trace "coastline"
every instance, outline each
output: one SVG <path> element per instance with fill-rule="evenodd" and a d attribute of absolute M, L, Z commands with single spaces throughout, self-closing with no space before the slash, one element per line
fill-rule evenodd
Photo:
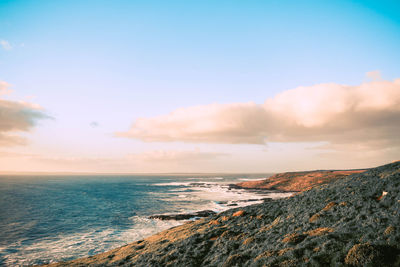
<path fill-rule="evenodd" d="M 320 264 L 362 265 L 379 262 L 382 266 L 397 266 L 400 262 L 399 232 L 400 190 L 400 163 L 397 162 L 345 177 L 328 184 L 316 187 L 287 198 L 265 201 L 261 204 L 231 209 L 211 216 L 168 229 L 160 233 L 116 249 L 89 257 L 66 262 L 56 263 L 44 266 L 107 266 L 114 265 L 157 266 L 178 266 L 182 265 L 223 266 L 240 265 L 293 266 L 307 264 L 322 265 Z"/>
<path fill-rule="evenodd" d="M 101 253 L 144 238 L 174 226 L 182 224 L 187 220 L 164 220 L 148 219 L 152 215 L 193 213 L 204 210 L 212 210 L 216 212 L 220 212 L 230 208 L 243 206 L 262 202 L 266 195 L 271 195 L 271 191 L 263 191 L 256 195 L 253 190 L 239 189 L 229 189 L 228 184 L 239 182 L 243 179 L 251 179 L 268 176 L 264 175 L 246 175 L 177 177 L 168 176 L 147 178 L 139 176 L 129 177 L 83 177 L 70 177 L 58 176 L 34 179 L 30 177 L 17 179 L 0 177 L 4 188 L 15 183 L 28 196 L 35 193 L 41 192 L 41 197 L 34 201 L 24 201 L 20 194 L 15 194 L 3 189 L 3 195 L 21 205 L 8 208 L 13 214 L 18 215 L 19 225 L 11 224 L 13 217 L 8 225 L 3 225 L 0 252 L 0 265 L 11 266 L 28 266 L 53 262 L 65 261 Z M 51 208 L 43 209 L 43 203 L 52 203 Z M 183 218 L 190 221 L 196 218 Z M 24 188 L 30 188 L 27 193 Z"/>

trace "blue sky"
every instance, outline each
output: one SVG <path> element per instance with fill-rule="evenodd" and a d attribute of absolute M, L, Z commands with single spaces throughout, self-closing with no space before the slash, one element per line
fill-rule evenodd
<path fill-rule="evenodd" d="M 11 84 L 12 94 L 5 97 L 11 101 L 24 100 L 40 105 L 52 119 L 42 119 L 27 133 L 22 133 L 29 141 L 29 145 L 3 148 L 4 150 L 43 156 L 104 158 L 108 155 L 116 159 L 127 155 L 157 150 L 200 151 L 204 153 L 223 149 L 231 154 L 265 150 L 262 146 L 242 144 L 228 146 L 216 144 L 182 142 L 178 140 L 171 142 L 144 142 L 139 138 L 128 139 L 115 137 L 115 132 L 127 131 L 135 119 L 156 117 L 181 108 L 203 105 L 253 102 L 259 104 L 281 92 L 301 86 L 329 83 L 356 85 L 366 81 L 365 73 L 379 69 L 384 80 L 393 80 L 399 77 L 400 48 L 400 5 L 398 1 L 288 1 L 15 1 L 0 1 L 0 39 L 8 43 L 12 49 L 0 49 L 0 80 Z M 50 166 L 27 158 L 29 170 L 74 171 L 108 171 L 88 167 L 74 170 L 67 166 Z M 275 167 L 263 164 L 256 167 L 251 164 L 244 171 L 254 169 L 267 171 Z M 207 162 L 204 171 L 230 171 Z M 155 170 L 165 171 L 192 171 L 177 166 L 173 168 L 163 167 Z M 17 166 L 20 159 L 7 159 L 8 165 Z M 148 170 L 138 163 L 137 167 L 121 171 Z M 298 151 L 299 143 L 282 150 Z M 314 167 L 310 165 L 296 164 L 289 168 Z M 201 164 L 193 163 L 196 167 L 193 171 L 202 171 Z M 110 167 L 110 171 L 120 171 L 120 167 Z M 266 160 L 273 156 L 273 152 L 269 151 Z M 5 170 L 18 170 L 15 166 Z M 224 166 L 235 164 L 224 162 Z M 358 161 L 354 166 L 363 165 Z"/>

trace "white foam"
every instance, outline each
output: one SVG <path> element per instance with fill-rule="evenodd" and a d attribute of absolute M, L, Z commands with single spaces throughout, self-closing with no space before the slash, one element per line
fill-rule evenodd
<path fill-rule="evenodd" d="M 185 188 L 177 188 L 175 189 L 170 189 L 169 192 L 180 192 L 188 190 Z"/>
<path fill-rule="evenodd" d="M 198 179 L 201 181 L 180 182 L 176 182 L 158 183 L 152 184 L 152 186 L 183 186 L 200 185 L 205 185 L 219 184 L 223 184 L 224 182 L 206 181 Z M 221 180 L 225 178 L 220 177 L 215 177 L 213 178 L 208 178 L 206 179 Z M 202 179 L 204 179 L 203 177 Z"/>
<path fill-rule="evenodd" d="M 168 183 L 161 183 L 151 184 L 154 186 L 187 186 L 192 183 L 194 182 L 170 182 Z"/>
<path fill-rule="evenodd" d="M 244 189 L 239 189 L 231 188 L 226 184 L 214 182 L 199 182 L 197 183 L 185 183 L 186 187 L 185 188 L 186 191 L 182 191 L 177 194 L 171 190 L 170 193 L 164 194 L 162 197 L 164 201 L 172 202 L 176 203 L 176 206 L 180 208 L 185 212 L 192 212 L 209 209 L 214 211 L 219 212 L 235 207 L 241 207 L 261 203 L 263 202 L 263 198 L 273 198 L 273 199 L 291 196 L 293 193 L 277 193 L 268 191 L 262 192 L 254 192 Z M 228 204 L 235 204 L 235 206 L 231 206 Z M 224 204 L 220 204 L 220 202 L 225 202 Z M 250 199 L 253 201 L 246 201 Z"/>
<path fill-rule="evenodd" d="M 0 252 L 4 259 L 6 265 L 11 266 L 16 266 L 40 264 L 59 261 L 69 260 L 73 258 L 83 257 L 110 250 L 134 241 L 139 240 L 164 230 L 168 228 L 182 224 L 185 221 L 166 221 L 149 219 L 145 217 L 134 216 L 130 218 L 133 225 L 131 229 L 122 230 L 116 229 L 93 229 L 93 231 L 68 235 L 57 236 L 40 241 L 28 246 L 21 246 L 20 242 L 11 245 L 6 248 L 0 246 Z M 279 198 L 291 196 L 293 193 L 278 193 L 270 192 L 256 193 L 248 190 L 231 188 L 223 182 L 217 181 L 225 179 L 221 177 L 212 177 L 210 178 L 196 178 L 197 181 L 176 181 L 154 184 L 158 186 L 177 186 L 167 192 L 150 192 L 155 197 L 173 203 L 174 210 L 169 213 L 184 213 L 195 212 L 201 210 L 212 210 L 218 212 L 233 208 L 230 204 L 236 204 L 236 208 L 264 202 L 261 198 Z M 258 201 L 244 201 L 250 199 Z M 212 183 L 208 179 L 214 180 Z M 258 180 L 266 178 L 258 178 Z"/>
<path fill-rule="evenodd" d="M 84 257 L 95 254 L 107 251 L 112 249 L 152 235 L 169 228 L 182 224 L 183 222 L 171 220 L 169 221 L 154 220 L 143 217 L 135 216 L 130 218 L 134 224 L 133 228 L 121 231 L 116 229 L 95 230 L 88 232 L 65 235 L 58 236 L 37 242 L 30 245 L 21 247 L 19 243 L 12 244 L 6 248 L 1 247 L 0 251 L 3 255 L 6 266 L 22 266 L 55 262 L 60 261 L 69 260 L 73 258 Z M 6 250 L 12 250 L 13 252 L 6 252 Z"/>

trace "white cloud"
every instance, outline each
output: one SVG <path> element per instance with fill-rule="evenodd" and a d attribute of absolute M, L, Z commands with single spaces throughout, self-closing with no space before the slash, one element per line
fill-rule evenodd
<path fill-rule="evenodd" d="M 300 87 L 282 92 L 274 97 L 268 99 L 262 104 L 249 103 L 213 104 L 178 109 L 168 114 L 150 118 L 140 118 L 136 120 L 128 131 L 117 133 L 117 136 L 139 139 L 148 142 L 166 142 L 179 141 L 196 143 L 257 144 L 263 144 L 269 142 L 328 142 L 333 149 L 345 144 L 358 144 L 363 147 L 376 149 L 394 146 L 400 146 L 400 139 L 397 135 L 400 131 L 400 79 L 392 81 L 375 80 L 355 86 L 351 86 L 332 83 Z"/>
<path fill-rule="evenodd" d="M 12 48 L 11 44 L 7 41 L 5 40 L 0 40 L 0 46 L 5 50 L 11 50 Z"/>

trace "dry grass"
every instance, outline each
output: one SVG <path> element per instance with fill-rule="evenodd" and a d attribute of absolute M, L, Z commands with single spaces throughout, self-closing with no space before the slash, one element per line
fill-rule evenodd
<path fill-rule="evenodd" d="M 304 234 L 311 236 L 318 236 L 328 233 L 332 232 L 335 230 L 332 228 L 326 227 L 322 227 L 320 228 L 319 228 L 305 232 Z"/>
<path fill-rule="evenodd" d="M 338 203 L 331 201 L 333 202 L 329 202 L 322 210 L 323 211 L 327 211 L 336 206 L 337 204 Z"/>
<path fill-rule="evenodd" d="M 314 214 L 314 215 L 310 217 L 309 222 L 312 223 L 317 221 L 321 216 L 321 215 L 317 213 L 318 214 Z"/>
<path fill-rule="evenodd" d="M 240 210 L 234 213 L 233 214 L 232 216 L 235 217 L 244 216 L 245 215 L 245 211 L 244 210 Z"/>

